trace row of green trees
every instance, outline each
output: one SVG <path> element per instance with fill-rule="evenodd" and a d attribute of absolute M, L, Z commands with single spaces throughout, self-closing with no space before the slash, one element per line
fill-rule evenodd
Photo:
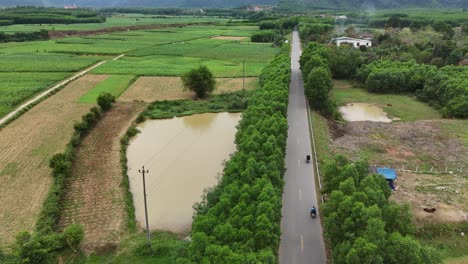
<path fill-rule="evenodd" d="M 105 17 L 98 14 L 97 12 L 85 9 L 68 10 L 55 8 L 26 7 L 19 7 L 17 8 L 12 8 L 0 10 L 0 19 L 3 25 L 22 24 L 42 24 L 47 23 L 51 24 L 54 23 L 61 24 L 84 23 L 102 23 L 106 21 Z"/>
<path fill-rule="evenodd" d="M 42 40 L 46 40 L 49 38 L 48 31 L 46 30 L 39 30 L 41 31 L 31 32 L 17 32 L 13 34 L 7 34 L 3 32 L 0 32 L 0 43 L 9 42 L 22 42 L 27 41 Z"/>
<path fill-rule="evenodd" d="M 52 170 L 53 182 L 48 194 L 44 202 L 40 213 L 35 225 L 35 231 L 31 234 L 26 231 L 20 232 L 16 237 L 16 241 L 13 247 L 13 255 L 11 258 L 13 263 L 48 263 L 54 259 L 58 252 L 68 248 L 76 252 L 84 236 L 84 232 L 82 226 L 78 224 L 69 225 L 63 232 L 59 233 L 57 225 L 60 215 L 65 185 L 66 178 L 70 177 L 72 173 L 72 166 L 75 159 L 76 151 L 84 138 L 92 129 L 102 117 L 104 113 L 110 109 L 115 100 L 113 95 L 105 93 L 98 97 L 98 103 L 99 107 L 94 107 L 86 114 L 82 117 L 82 121 L 75 123 L 74 128 L 74 132 L 63 153 L 59 153 L 53 156 L 50 161 L 50 166 Z"/>
<path fill-rule="evenodd" d="M 299 22 L 300 17 L 288 17 L 290 18 L 273 19 L 263 20 L 258 23 L 260 30 L 252 34 L 251 39 L 252 42 L 269 43 L 273 43 L 277 46 L 281 46 L 286 38 L 285 37 Z"/>
<path fill-rule="evenodd" d="M 399 205 L 388 200 L 391 193 L 389 186 L 381 175 L 369 174 L 369 164 L 361 161 L 352 163 L 342 156 L 336 156 L 334 160 L 327 163 L 324 168 L 324 187 L 323 191 L 329 198 L 322 206 L 323 222 L 325 233 L 332 249 L 332 263 L 364 264 L 397 263 L 441 263 L 440 257 L 434 249 L 421 246 L 418 241 L 410 237 L 416 230 L 411 222 L 411 217 L 408 205 Z"/>
<path fill-rule="evenodd" d="M 329 35 L 333 30 L 334 29 L 334 25 L 333 24 L 325 23 L 312 23 L 305 21 L 304 21 L 299 24 L 299 33 L 301 38 L 303 42 L 316 41 L 323 42 L 329 39 Z"/>
<path fill-rule="evenodd" d="M 196 214 L 192 225 L 191 242 L 186 252 L 178 259 L 177 263 L 278 263 L 277 255 L 280 239 L 281 202 L 282 197 L 285 149 L 288 128 L 286 119 L 290 76 L 289 46 L 285 46 L 282 51 L 263 71 L 260 78 L 261 88 L 254 90 L 248 105 L 238 126 L 238 131 L 235 138 L 237 149 L 225 166 L 224 174 L 217 186 L 207 192 L 202 202 L 196 205 Z"/>
<path fill-rule="evenodd" d="M 300 61 L 301 68 L 304 78 L 304 86 L 305 94 L 311 107 L 327 117 L 338 118 L 339 114 L 337 110 L 336 103 L 330 94 L 332 87 L 333 89 L 332 80 L 332 75 L 331 71 L 332 65 L 332 54 L 329 48 L 322 44 L 315 42 L 309 42 L 303 51 Z"/>
<path fill-rule="evenodd" d="M 416 94 L 418 98 L 428 103 L 441 110 L 442 114 L 446 117 L 468 118 L 468 68 L 461 66 L 446 66 L 439 69 L 434 66 L 419 64 L 414 61 L 403 62 L 386 60 L 375 61 L 360 68 L 355 75 L 357 81 L 364 85 L 369 91 L 383 93 L 412 93 Z"/>

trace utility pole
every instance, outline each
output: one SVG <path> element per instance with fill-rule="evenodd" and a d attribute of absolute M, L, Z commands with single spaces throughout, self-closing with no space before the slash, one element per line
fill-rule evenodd
<path fill-rule="evenodd" d="M 151 242 L 149 225 L 148 220 L 147 204 L 146 195 L 145 177 L 145 173 L 149 173 L 149 170 L 145 170 L 144 166 L 143 165 L 141 170 L 139 170 L 139 173 L 142 173 L 143 179 L 143 185 L 144 199 L 145 215 L 146 223 L 147 241 L 149 247 L 151 247 Z"/>
<path fill-rule="evenodd" d="M 243 90 L 245 90 L 245 58 L 243 61 Z"/>

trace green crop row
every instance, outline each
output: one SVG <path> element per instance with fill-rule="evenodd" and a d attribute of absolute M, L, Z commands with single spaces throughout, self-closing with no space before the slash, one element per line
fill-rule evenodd
<path fill-rule="evenodd" d="M 135 76 L 129 75 L 117 75 L 115 76 L 111 76 L 101 82 L 91 90 L 80 98 L 79 98 L 78 102 L 85 103 L 96 103 L 99 96 L 103 93 L 108 93 L 112 94 L 116 98 L 118 98 L 131 84 L 135 79 Z"/>

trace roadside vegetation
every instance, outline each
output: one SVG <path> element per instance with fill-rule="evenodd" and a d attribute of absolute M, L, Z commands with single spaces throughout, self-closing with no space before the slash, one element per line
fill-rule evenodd
<path fill-rule="evenodd" d="M 351 163 L 342 156 L 337 156 L 334 161 L 327 163 L 324 170 L 324 186 L 323 193 L 328 195 L 327 201 L 321 206 L 324 217 L 325 236 L 329 239 L 332 250 L 333 263 L 442 263 L 439 253 L 434 249 L 421 246 L 418 241 L 410 236 L 415 233 L 415 228 L 412 224 L 408 206 L 388 201 L 391 193 L 387 183 L 381 175 L 369 175 L 369 164 L 362 162 Z"/>

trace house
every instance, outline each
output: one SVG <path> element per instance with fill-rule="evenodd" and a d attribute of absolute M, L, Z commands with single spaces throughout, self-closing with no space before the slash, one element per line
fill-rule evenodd
<path fill-rule="evenodd" d="M 64 9 L 77 9 L 77 8 L 76 4 L 73 4 L 73 6 L 64 6 Z"/>
<path fill-rule="evenodd" d="M 339 16 L 335 16 L 335 20 L 345 20 L 349 18 L 345 15 L 341 15 Z"/>
<path fill-rule="evenodd" d="M 372 41 L 369 39 L 359 39 L 347 37 L 339 37 L 331 40 L 331 42 L 335 42 L 338 47 L 342 44 L 350 44 L 355 48 L 359 48 L 360 46 L 371 47 L 372 45 Z"/>
<path fill-rule="evenodd" d="M 385 168 L 376 168 L 377 174 L 379 174 L 383 176 L 387 182 L 388 182 L 389 186 L 392 190 L 395 189 L 394 184 L 394 182 L 397 178 L 396 171 L 393 169 L 387 168 L 383 167 Z"/>

